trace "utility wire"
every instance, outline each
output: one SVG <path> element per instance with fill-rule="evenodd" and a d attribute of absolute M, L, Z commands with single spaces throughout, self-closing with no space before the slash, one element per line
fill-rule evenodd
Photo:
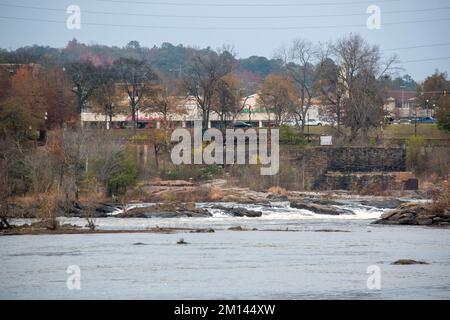
<path fill-rule="evenodd" d="M 366 25 L 357 24 L 339 25 L 304 26 L 270 27 L 215 27 L 185 26 L 175 26 L 153 25 L 143 25 L 121 24 L 103 23 L 83 22 L 82 25 L 101 26 L 111 27 L 132 28 L 161 29 L 188 30 L 235 30 L 239 31 L 248 30 L 293 30 L 318 29 L 341 28 L 349 28 L 354 27 L 359 28 L 366 27 Z M 0 19 L 24 21 L 44 22 L 53 23 L 65 24 L 65 21 L 57 20 L 34 18 L 15 17 L 5 16 L 0 16 Z M 383 26 L 390 25 L 396 25 L 409 24 L 424 23 L 446 21 L 450 21 L 450 16 L 449 18 L 431 19 L 407 21 L 389 22 L 383 23 Z"/>
<path fill-rule="evenodd" d="M 450 60 L 450 56 L 446 57 L 444 57 L 430 58 L 425 59 L 411 60 L 402 61 L 399 63 L 413 63 L 422 62 L 433 61 L 446 60 Z"/>
<path fill-rule="evenodd" d="M 128 0 L 96 0 L 100 2 L 119 3 L 133 4 L 152 5 L 165 6 L 196 7 L 290 7 L 313 6 L 334 6 L 349 5 L 368 4 L 372 4 L 375 2 L 373 0 L 367 1 L 356 1 L 334 2 L 321 2 L 299 3 L 293 3 L 295 2 L 287 3 L 210 3 L 188 2 L 185 3 L 181 2 L 170 2 L 150 1 Z M 378 0 L 377 3 L 399 2 L 401 0 Z"/>
<path fill-rule="evenodd" d="M 394 48 L 388 49 L 384 49 L 380 51 L 395 51 L 411 49 L 424 48 L 435 47 L 446 46 L 450 45 L 450 42 L 446 43 L 428 44 L 423 45 L 419 45 L 407 47 Z"/>
<path fill-rule="evenodd" d="M 107 15 L 148 17 L 169 18 L 209 19 L 285 19 L 308 18 L 319 18 L 342 17 L 363 16 L 367 16 L 367 13 L 332 14 L 320 14 L 298 15 L 263 16 L 236 16 L 194 15 L 153 14 L 141 13 L 114 12 L 108 11 L 87 10 L 83 8 L 82 13 L 93 14 Z M 449 10 L 449 6 L 445 7 L 429 8 L 404 10 L 382 11 L 382 15 L 426 12 Z M 66 9 L 45 7 L 29 6 L 12 4 L 0 3 L 0 6 L 13 8 L 17 8 L 38 10 L 60 12 L 66 12 Z"/>

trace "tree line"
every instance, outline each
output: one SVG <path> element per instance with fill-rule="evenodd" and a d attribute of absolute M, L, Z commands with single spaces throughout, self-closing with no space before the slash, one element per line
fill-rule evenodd
<path fill-rule="evenodd" d="M 304 39 L 295 39 L 290 45 L 279 48 L 270 68 L 260 74 L 265 77 L 259 80 L 242 77 L 242 60 L 236 59 L 233 48 L 226 45 L 217 50 L 186 48 L 165 43 L 159 48 L 144 48 L 136 41 L 132 41 L 124 48 L 100 46 L 87 46 L 74 40 L 63 50 L 35 47 L 18 49 L 14 52 L 0 52 L 0 61 L 21 62 L 21 66 L 16 71 L 13 65 L 0 74 L 0 97 L 4 106 L 2 127 L 23 135 L 29 128 L 44 127 L 49 129 L 69 123 L 76 123 L 81 112 L 88 107 L 105 115 L 105 121 L 111 122 L 114 115 L 121 113 L 129 114 L 135 129 L 138 110 L 161 113 L 165 121 L 183 97 L 193 96 L 203 116 L 203 127 L 207 126 L 211 112 L 218 113 L 222 127 L 243 109 L 242 99 L 251 93 L 259 93 L 258 103 L 268 112 L 275 115 L 274 124 L 279 125 L 287 121 L 294 122 L 304 132 L 306 117 L 315 99 L 327 108 L 328 117 L 336 124 L 338 134 L 342 134 L 341 125 L 350 128 L 351 132 L 348 138 L 351 142 L 360 135 L 366 140 L 368 130 L 379 125 L 385 115 L 382 106 L 386 97 L 386 90 L 394 83 L 399 86 L 417 90 L 419 104 L 442 105 L 442 101 L 422 93 L 444 88 L 448 85 L 446 74 L 440 74 L 441 79 L 433 80 L 434 75 L 420 86 L 408 75 L 395 78 L 397 57 L 383 58 L 379 48 L 371 45 L 358 35 L 351 34 L 332 43 L 318 45 Z M 163 68 L 175 65 L 171 60 L 169 52 L 178 52 L 179 69 Z M 250 57 L 243 65 L 262 64 L 256 57 Z M 155 58 L 160 50 L 166 54 L 166 64 Z M 13 110 L 24 119 L 9 117 L 8 110 Z M 22 64 L 31 61 L 40 63 L 29 66 Z"/>

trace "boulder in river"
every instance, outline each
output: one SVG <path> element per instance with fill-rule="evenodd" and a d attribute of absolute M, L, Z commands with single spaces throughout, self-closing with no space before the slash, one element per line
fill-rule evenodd
<path fill-rule="evenodd" d="M 293 208 L 301 209 L 306 210 L 313 212 L 317 214 L 329 215 L 354 214 L 352 211 L 338 208 L 332 206 L 309 202 L 291 202 L 290 206 Z"/>
<path fill-rule="evenodd" d="M 155 204 L 151 206 L 131 208 L 123 212 L 116 216 L 120 218 L 165 218 L 188 217 L 210 217 L 211 215 L 206 209 L 196 208 L 189 205 L 185 203 L 175 203 L 173 204 Z"/>
<path fill-rule="evenodd" d="M 406 203 L 401 205 L 397 208 L 382 215 L 380 219 L 374 222 L 374 224 L 401 225 L 412 225 L 435 226 L 450 226 L 450 208 L 445 209 L 442 211 L 433 210 L 432 204 L 422 203 Z"/>
<path fill-rule="evenodd" d="M 212 207 L 215 209 L 219 209 L 226 212 L 231 215 L 235 217 L 259 217 L 263 216 L 261 211 L 250 210 L 245 208 L 239 207 L 233 207 L 217 206 Z"/>
<path fill-rule="evenodd" d="M 182 238 L 180 238 L 177 242 L 178 245 L 187 245 L 188 243 Z"/>
<path fill-rule="evenodd" d="M 121 207 L 110 204 L 100 203 L 95 209 L 96 213 L 102 214 L 100 213 L 109 214 L 110 214 L 116 211 L 117 210 L 123 208 Z"/>
<path fill-rule="evenodd" d="M 422 261 L 418 261 L 410 259 L 401 259 L 391 263 L 394 265 L 408 265 L 425 264 L 429 264 L 426 262 Z"/>

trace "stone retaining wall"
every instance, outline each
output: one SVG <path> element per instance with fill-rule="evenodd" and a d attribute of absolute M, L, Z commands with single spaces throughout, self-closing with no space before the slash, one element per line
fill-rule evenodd
<path fill-rule="evenodd" d="M 379 191 L 403 188 L 405 181 L 399 181 L 398 176 L 398 172 L 406 172 L 406 150 L 402 148 L 370 147 L 312 147 L 299 150 L 290 150 L 286 152 L 292 162 L 303 172 L 305 189 L 314 190 L 369 190 Z"/>

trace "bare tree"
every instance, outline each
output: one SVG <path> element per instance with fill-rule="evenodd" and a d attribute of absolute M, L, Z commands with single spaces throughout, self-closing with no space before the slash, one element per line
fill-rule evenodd
<path fill-rule="evenodd" d="M 337 127 L 338 134 L 341 134 L 341 127 L 343 112 L 343 97 L 345 91 L 341 81 L 339 81 L 339 66 L 332 60 L 331 51 L 332 47 L 329 43 L 322 47 L 318 64 L 316 66 L 317 79 L 316 86 L 316 90 L 322 104 L 326 106 L 326 111 L 332 118 Z"/>
<path fill-rule="evenodd" d="M 243 96 L 243 92 L 240 82 L 234 75 L 230 73 L 223 77 L 218 81 L 214 95 L 213 102 L 213 109 L 218 115 L 220 120 L 220 124 L 221 130 L 225 130 L 226 126 L 226 122 L 233 118 L 240 110 L 240 102 Z"/>
<path fill-rule="evenodd" d="M 158 75 L 159 80 L 158 84 L 153 88 L 154 92 L 145 102 L 141 108 L 143 111 L 156 113 L 163 118 L 161 118 L 161 124 L 162 128 L 169 128 L 172 124 L 171 120 L 175 114 L 179 114 L 184 111 L 178 108 L 182 103 L 182 99 L 179 94 L 179 83 L 161 74 Z"/>
<path fill-rule="evenodd" d="M 344 116 L 344 124 L 351 128 L 350 141 L 354 140 L 360 131 L 362 132 L 364 141 L 368 141 L 368 132 L 371 127 L 379 126 L 382 120 L 383 114 L 382 104 L 383 105 L 381 80 L 388 72 L 392 71 L 393 65 L 398 60 L 395 55 L 383 63 L 378 46 L 370 46 L 360 35 L 350 35 L 337 41 L 334 47 L 334 53 L 336 62 L 339 66 L 338 79 L 339 85 L 343 87 L 344 93 L 343 104 L 345 109 Z"/>
<path fill-rule="evenodd" d="M 77 111 L 79 115 L 84 110 L 87 105 L 88 101 L 98 86 L 98 70 L 91 62 L 87 61 L 81 61 L 79 62 L 74 62 L 64 67 L 69 74 L 74 86 L 73 92 L 76 94 L 77 98 L 78 106 Z"/>
<path fill-rule="evenodd" d="M 10 218 L 10 204 L 13 196 L 14 190 L 14 182 L 11 176 L 11 170 L 13 166 L 15 159 L 14 155 L 8 147 L 6 141 L 2 140 L 0 145 L 1 149 L 0 154 L 0 229 L 6 229 L 11 227 L 7 219 Z"/>
<path fill-rule="evenodd" d="M 95 150 L 91 139 L 96 133 L 80 130 L 65 130 L 60 132 L 60 136 L 55 147 L 59 149 L 58 153 L 61 158 L 59 171 L 60 175 L 59 182 L 59 187 L 62 188 L 67 203 L 79 200 L 79 194 L 80 188 L 84 175 L 89 169 L 89 154 Z"/>
<path fill-rule="evenodd" d="M 281 54 L 281 59 L 285 61 L 285 67 L 289 75 L 294 81 L 299 99 L 298 103 L 293 104 L 290 112 L 296 123 L 300 123 L 302 135 L 304 132 L 306 117 L 311 106 L 312 99 L 315 95 L 316 74 L 314 65 L 317 59 L 317 50 L 313 44 L 309 41 L 300 39 L 296 39 L 288 49 L 282 49 L 279 51 Z"/>
<path fill-rule="evenodd" d="M 137 112 L 139 103 L 154 93 L 155 80 L 157 80 L 157 76 L 149 65 L 142 61 L 133 59 L 121 58 L 114 63 L 114 67 L 118 77 L 119 82 L 118 84 L 128 96 L 131 114 L 133 130 L 135 131 L 137 127 Z"/>
<path fill-rule="evenodd" d="M 159 75 L 160 80 L 158 84 L 155 88 L 155 93 L 150 97 L 152 98 L 146 100 L 145 105 L 141 108 L 143 111 L 156 113 L 160 120 L 160 130 L 156 130 L 152 131 L 152 137 L 156 166 L 159 167 L 159 155 L 169 151 L 171 143 L 170 138 L 171 130 L 174 125 L 173 119 L 177 116 L 181 115 L 186 111 L 178 107 L 183 104 L 184 97 L 180 97 L 178 90 L 179 88 L 179 83 L 166 77 L 163 75 Z"/>
<path fill-rule="evenodd" d="M 183 80 L 183 86 L 187 93 L 195 98 L 198 107 L 202 113 L 202 124 L 203 128 L 207 128 L 209 123 L 209 119 L 212 108 L 215 91 L 218 84 L 221 78 L 231 72 L 235 58 L 227 51 L 225 51 L 220 54 L 209 50 L 205 52 L 195 53 L 191 56 L 191 67 L 187 72 Z"/>
<path fill-rule="evenodd" d="M 120 108 L 120 96 L 118 92 L 116 84 L 117 78 L 113 68 L 110 66 L 106 66 L 99 68 L 98 83 L 98 87 L 95 91 L 92 97 L 94 107 L 98 110 L 105 115 L 105 122 L 107 128 L 111 128 L 112 124 L 112 118 L 119 112 Z"/>

